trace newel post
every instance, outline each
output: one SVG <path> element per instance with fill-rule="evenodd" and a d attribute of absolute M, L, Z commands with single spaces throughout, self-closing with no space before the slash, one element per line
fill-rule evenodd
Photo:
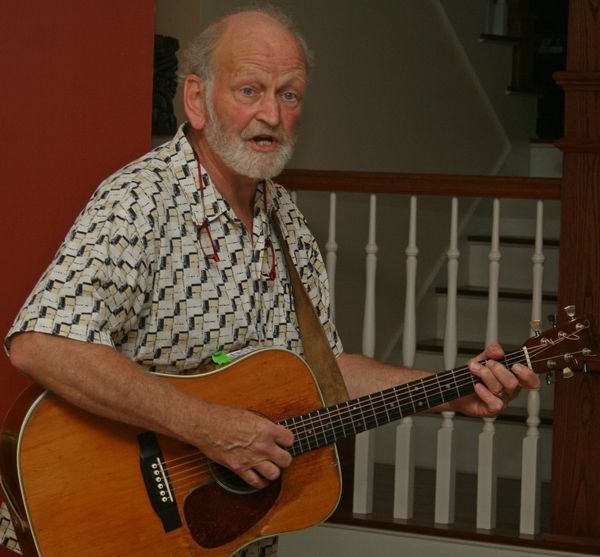
<path fill-rule="evenodd" d="M 596 0 L 570 0 L 567 70 L 554 76 L 565 92 L 565 135 L 557 144 L 564 154 L 561 211 L 559 308 L 575 303 L 579 315 L 587 314 L 592 317 L 596 333 L 600 325 L 600 2 Z M 600 475 L 597 470 L 600 458 L 600 363 L 597 359 L 592 366 L 592 373 L 580 374 L 568 381 L 558 376 L 555 394 L 551 511 L 551 524 L 547 539 L 600 549 L 600 514 L 597 509 L 600 498 Z"/>

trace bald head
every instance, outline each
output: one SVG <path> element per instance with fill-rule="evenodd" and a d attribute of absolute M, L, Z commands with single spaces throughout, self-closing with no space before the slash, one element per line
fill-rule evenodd
<path fill-rule="evenodd" d="M 293 38 L 300 50 L 304 63 L 306 72 L 309 73 L 312 63 L 312 55 L 303 37 L 296 31 L 290 18 L 275 7 L 268 6 L 258 9 L 245 9 L 234 12 L 214 22 L 192 40 L 182 54 L 180 75 L 182 79 L 189 74 L 197 75 L 206 81 L 212 81 L 214 74 L 214 57 L 215 51 L 218 47 L 228 43 L 232 37 L 240 36 L 250 40 L 251 36 L 270 35 L 286 40 Z M 254 27 L 259 33 L 252 33 Z"/>

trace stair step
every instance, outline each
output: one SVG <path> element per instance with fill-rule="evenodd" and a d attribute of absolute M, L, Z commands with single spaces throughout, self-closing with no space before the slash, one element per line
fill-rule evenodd
<path fill-rule="evenodd" d="M 417 340 L 416 346 L 416 350 L 442 353 L 444 340 L 440 338 L 428 338 L 428 339 Z M 457 350 L 458 354 L 472 356 L 480 354 L 483 348 L 481 342 L 473 341 L 460 340 L 457 344 Z M 502 345 L 506 352 L 511 352 L 519 349 L 519 346 Z"/>
<path fill-rule="evenodd" d="M 507 300 L 521 300 L 530 301 L 532 296 L 531 291 L 512 288 L 502 288 L 498 293 L 499 298 Z M 469 286 L 462 286 L 457 288 L 457 294 L 461 296 L 466 296 L 482 298 L 488 298 L 488 289 L 483 287 Z M 557 297 L 556 293 L 550 292 L 544 292 L 542 295 L 542 302 L 557 302 Z M 447 294 L 447 287 L 437 287 L 434 291 L 438 294 Z"/>
<path fill-rule="evenodd" d="M 535 246 L 535 238 L 519 236 L 500 236 L 499 241 L 500 245 L 510 245 Z M 470 242 L 474 242 L 491 244 L 491 236 L 487 235 L 469 235 L 466 239 Z M 560 239 L 548 238 L 543 239 L 543 245 L 546 247 L 559 247 L 560 243 Z"/>
<path fill-rule="evenodd" d="M 483 42 L 512 46 L 517 44 L 520 42 L 520 38 L 515 36 L 502 35 L 487 33 L 482 33 L 479 37 L 479 42 Z"/>

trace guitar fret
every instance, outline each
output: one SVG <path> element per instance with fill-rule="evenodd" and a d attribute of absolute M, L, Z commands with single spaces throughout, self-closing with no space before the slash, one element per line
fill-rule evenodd
<path fill-rule="evenodd" d="M 423 394 L 423 384 L 422 380 L 418 380 L 411 390 L 409 390 L 413 404 L 414 410 L 414 414 L 421 410 L 425 409 L 425 404 L 422 399 Z M 415 406 L 415 400 L 417 401 Z"/>
<path fill-rule="evenodd" d="M 445 402 L 453 400 L 459 397 L 459 392 L 455 374 L 452 372 L 445 372 L 436 374 L 437 379 L 440 386 L 440 391 L 442 394 L 444 401 Z"/>
<path fill-rule="evenodd" d="M 389 418 L 386 407 L 385 402 L 381 394 L 371 394 L 370 397 L 374 410 L 374 414 L 377 427 L 384 424 L 389 423 Z"/>
<path fill-rule="evenodd" d="M 410 387 L 406 385 L 402 385 L 396 389 L 396 393 L 404 392 L 404 399 L 405 401 L 403 405 L 397 395 L 397 398 L 398 403 L 398 408 L 402 417 L 409 416 L 416 412 L 413 400 L 410 391 Z M 408 395 L 408 400 L 407 400 L 405 395 Z"/>
<path fill-rule="evenodd" d="M 334 440 L 347 437 L 350 433 L 346 431 L 343 420 L 340 420 L 342 409 L 346 407 L 346 403 L 339 403 L 332 407 L 332 412 L 329 413 L 332 426 L 332 436 Z M 335 423 L 333 417 L 334 411 L 336 416 Z"/>

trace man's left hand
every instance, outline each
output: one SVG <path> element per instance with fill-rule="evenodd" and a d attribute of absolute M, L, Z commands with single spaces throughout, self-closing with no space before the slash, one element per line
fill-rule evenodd
<path fill-rule="evenodd" d="M 450 410 L 476 417 L 494 417 L 504 410 L 510 401 L 516 397 L 521 388 L 532 389 L 538 389 L 540 384 L 539 377 L 529 368 L 521 364 L 515 364 L 509 370 L 497 360 L 504 358 L 504 352 L 499 344 L 491 344 L 481 354 L 469 361 L 468 368 L 473 374 L 480 378 L 482 382 L 475 385 L 475 393 L 452 402 L 448 405 Z"/>

